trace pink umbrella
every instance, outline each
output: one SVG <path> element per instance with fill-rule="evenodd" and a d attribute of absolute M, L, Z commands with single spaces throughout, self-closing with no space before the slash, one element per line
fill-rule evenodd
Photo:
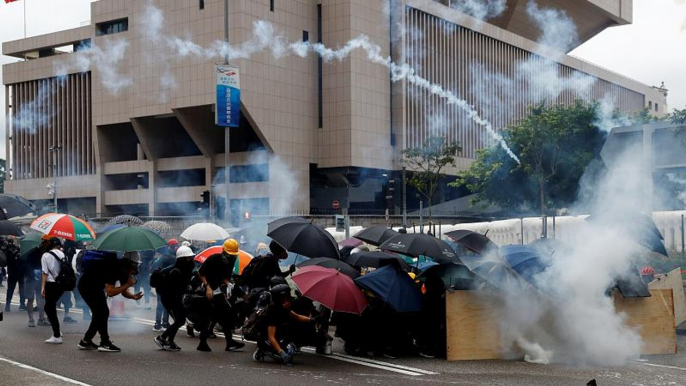
<path fill-rule="evenodd" d="M 367 305 L 366 299 L 359 288 L 355 284 L 351 278 L 341 273 L 337 270 L 316 266 L 308 266 L 299 269 L 291 278 L 304 296 L 309 298 L 322 304 L 333 311 L 361 314 L 364 309 Z"/>

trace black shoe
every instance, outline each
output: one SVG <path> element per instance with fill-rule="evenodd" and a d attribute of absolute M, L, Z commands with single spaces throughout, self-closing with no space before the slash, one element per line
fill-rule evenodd
<path fill-rule="evenodd" d="M 244 343 L 233 340 L 232 340 L 228 342 L 227 343 L 225 350 L 226 351 L 231 351 L 240 349 L 244 347 L 245 345 Z"/>
<path fill-rule="evenodd" d="M 77 320 L 74 319 L 68 316 L 65 316 L 63 319 L 63 323 L 67 324 L 71 324 L 78 323 Z"/>
<path fill-rule="evenodd" d="M 5 312 L 11 312 L 11 309 L 9 304 L 10 303 L 6 304 L 4 311 Z"/>
<path fill-rule="evenodd" d="M 98 347 L 98 351 L 103 352 L 119 352 L 122 350 L 116 346 L 110 341 L 111 342 L 101 342 L 100 346 Z"/>
<path fill-rule="evenodd" d="M 165 346 L 165 350 L 170 351 L 179 351 L 182 349 L 174 342 L 170 342 Z"/>
<path fill-rule="evenodd" d="M 252 357 L 255 362 L 263 362 L 264 360 L 264 355 L 263 351 L 259 348 L 257 348 L 253 354 Z"/>
<path fill-rule="evenodd" d="M 189 337 L 193 337 L 195 336 L 194 331 L 193 325 L 189 324 L 187 324 L 186 327 L 186 335 Z"/>
<path fill-rule="evenodd" d="M 200 351 L 207 352 L 211 352 L 211 348 L 209 346 L 206 341 L 201 341 L 197 347 L 197 350 Z"/>
<path fill-rule="evenodd" d="M 23 311 L 27 311 L 27 307 L 24 305 L 20 305 L 18 309 L 18 310 Z"/>
<path fill-rule="evenodd" d="M 164 340 L 160 334 L 159 336 L 158 336 L 154 338 L 154 342 L 158 345 L 160 349 L 166 350 L 166 347 L 168 344 L 165 339 Z"/>
<path fill-rule="evenodd" d="M 79 343 L 77 347 L 81 350 L 97 350 L 99 347 L 91 341 L 86 341 L 82 339 Z"/>

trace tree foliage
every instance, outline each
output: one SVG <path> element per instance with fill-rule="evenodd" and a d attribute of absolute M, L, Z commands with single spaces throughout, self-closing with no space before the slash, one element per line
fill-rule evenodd
<path fill-rule="evenodd" d="M 403 163 L 410 172 L 409 178 L 405 181 L 427 199 L 429 212 L 429 221 L 432 222 L 432 209 L 433 201 L 440 179 L 445 176 L 444 172 L 447 167 L 451 166 L 455 167 L 455 157 L 461 150 L 460 146 L 457 142 L 446 143 L 445 138 L 440 136 L 433 136 L 426 139 L 422 146 L 403 150 Z"/>
<path fill-rule="evenodd" d="M 475 161 L 468 170 L 460 175 L 453 186 L 465 185 L 471 191 L 477 194 L 478 200 L 499 205 L 505 209 L 516 210 L 537 208 L 540 213 L 546 213 L 549 208 L 564 208 L 576 199 L 579 187 L 579 181 L 588 165 L 597 158 L 604 142 L 605 135 L 597 125 L 598 106 L 594 104 L 587 105 L 578 101 L 570 106 L 540 104 L 531 108 L 530 115 L 519 122 L 507 128 L 503 133 L 506 142 L 519 158 L 520 164 L 515 161 L 500 147 L 493 147 L 480 150 Z"/>
<path fill-rule="evenodd" d="M 686 124 L 686 108 L 680 110 L 678 109 L 674 109 L 672 113 L 667 116 L 667 118 L 671 123 L 676 124 Z"/>

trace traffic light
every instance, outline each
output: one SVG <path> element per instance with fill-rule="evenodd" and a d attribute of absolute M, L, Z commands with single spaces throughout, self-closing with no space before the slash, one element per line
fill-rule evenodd
<path fill-rule="evenodd" d="M 210 191 L 208 190 L 204 190 L 201 195 L 202 199 L 202 203 L 206 205 L 207 206 L 209 206 L 210 202 Z"/>
<path fill-rule="evenodd" d="M 395 193 L 395 180 L 393 179 L 389 179 L 388 181 L 386 199 L 390 202 L 394 201 Z"/>

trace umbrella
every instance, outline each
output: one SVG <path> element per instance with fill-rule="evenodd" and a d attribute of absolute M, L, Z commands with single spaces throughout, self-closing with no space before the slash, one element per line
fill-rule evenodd
<path fill-rule="evenodd" d="M 197 223 L 187 228 L 182 232 L 180 236 L 188 240 L 210 241 L 215 240 L 223 240 L 229 238 L 229 235 L 224 229 L 217 225 L 212 223 Z"/>
<path fill-rule="evenodd" d="M 364 309 L 367 305 L 367 301 L 361 291 L 355 284 L 351 278 L 335 270 L 318 266 L 309 266 L 300 269 L 292 275 L 292 280 L 304 296 L 320 303 L 333 311 L 361 314 Z"/>
<path fill-rule="evenodd" d="M 282 260 L 279 260 L 279 265 L 283 267 L 288 266 L 295 264 L 299 264 L 299 263 L 309 259 L 309 257 L 303 256 L 295 253 L 289 252 L 288 253 L 288 257 Z"/>
<path fill-rule="evenodd" d="M 243 270 L 249 263 L 253 259 L 253 255 L 249 253 L 239 249 L 239 254 L 233 269 L 233 273 L 237 275 L 242 274 Z M 200 264 L 204 263 L 206 259 L 215 254 L 220 254 L 223 250 L 223 246 L 212 246 L 202 251 L 195 256 L 194 261 L 199 262 Z"/>
<path fill-rule="evenodd" d="M 641 279 L 640 272 L 637 267 L 632 266 L 632 269 L 626 274 L 616 279 L 615 287 L 618 289 L 624 298 L 650 297 L 651 295 L 648 287 Z"/>
<path fill-rule="evenodd" d="M 353 236 L 353 237 L 363 241 L 371 245 L 378 246 L 383 243 L 390 238 L 399 234 L 399 233 L 382 225 L 379 225 L 364 229 Z"/>
<path fill-rule="evenodd" d="M 91 241 L 95 240 L 95 233 L 91 227 L 84 221 L 71 215 L 55 213 L 49 213 L 41 216 L 32 222 L 30 228 L 38 231 L 43 234 L 75 241 Z"/>
<path fill-rule="evenodd" d="M 361 287 L 370 291 L 380 299 L 398 312 L 417 312 L 422 310 L 422 295 L 419 288 L 409 275 L 395 266 L 385 266 L 365 275 L 355 279 L 355 283 Z"/>
<path fill-rule="evenodd" d="M 491 250 L 498 250 L 498 245 L 493 242 L 484 235 L 468 230 L 456 230 L 445 233 L 446 236 L 455 241 L 455 242 L 472 251 L 483 255 L 487 253 Z"/>
<path fill-rule="evenodd" d="M 361 240 L 353 238 L 349 238 L 338 242 L 338 246 L 344 247 L 346 246 L 357 247 L 363 244 Z"/>
<path fill-rule="evenodd" d="M 506 291 L 510 291 L 515 289 L 522 290 L 531 287 L 503 258 L 494 253 L 490 253 L 485 255 L 467 255 L 461 257 L 463 264 L 473 272 L 495 287 Z"/>
<path fill-rule="evenodd" d="M 32 249 L 37 248 L 41 244 L 43 235 L 37 232 L 30 232 L 20 239 L 20 250 L 21 258 L 25 258 Z"/>
<path fill-rule="evenodd" d="M 563 242 L 558 239 L 552 238 L 539 238 L 527 244 L 532 247 L 538 250 L 542 255 L 551 256 L 557 253 L 559 254 L 564 252 L 565 250 L 569 250 L 569 246 Z"/>
<path fill-rule="evenodd" d="M 152 220 L 144 223 L 140 226 L 143 228 L 149 229 L 159 234 L 170 232 L 172 231 L 172 226 L 167 223 L 163 221 Z"/>
<path fill-rule="evenodd" d="M 343 259 L 347 263 L 355 267 L 368 267 L 379 268 L 379 267 L 391 264 L 395 264 L 402 269 L 406 269 L 408 265 L 404 260 L 397 255 L 377 250 L 372 252 L 361 252 L 355 253 Z"/>
<path fill-rule="evenodd" d="M 543 261 L 542 255 L 540 254 L 538 250 L 528 245 L 507 245 L 500 248 L 500 254 L 516 272 L 528 282 L 535 285 L 535 276 L 546 270 L 549 266 L 549 264 Z"/>
<path fill-rule="evenodd" d="M 440 277 L 447 288 L 450 288 L 460 290 L 474 290 L 479 288 L 483 282 L 485 281 L 462 264 L 456 264 L 444 264 L 434 265 L 427 268 L 417 277 L 421 280 L 425 280 L 429 276 L 436 275 Z"/>
<path fill-rule="evenodd" d="M 298 264 L 297 267 L 301 268 L 314 265 L 323 267 L 328 268 L 335 269 L 348 276 L 354 279 L 360 276 L 360 271 L 354 268 L 348 264 L 340 260 L 336 259 L 321 257 L 323 258 L 314 258 L 306 260 L 303 262 Z"/>
<path fill-rule="evenodd" d="M 618 227 L 628 234 L 639 244 L 654 252 L 667 256 L 668 253 L 662 241 L 664 238 L 655 224 L 651 217 L 640 213 L 625 212 L 617 218 L 613 216 L 593 215 L 587 217 L 586 220 L 587 221 L 608 227 Z"/>
<path fill-rule="evenodd" d="M 420 233 L 413 234 L 399 234 L 387 240 L 379 246 L 379 249 L 392 251 L 399 253 L 417 256 L 422 255 L 429 257 L 438 262 L 460 262 L 452 247 L 444 241 L 429 235 Z"/>
<path fill-rule="evenodd" d="M 310 257 L 328 257 L 337 259 L 340 257 L 338 246 L 331 234 L 318 225 L 299 217 L 289 217 L 291 222 L 284 221 L 285 219 L 277 220 L 268 224 L 268 231 L 267 235 L 281 245 L 287 250 L 299 254 Z"/>
<path fill-rule="evenodd" d="M 96 232 L 96 235 L 100 235 L 116 229 L 122 228 L 126 226 L 127 225 L 119 224 L 114 224 L 103 227 Z"/>
<path fill-rule="evenodd" d="M 119 215 L 114 217 L 108 221 L 108 225 L 113 225 L 118 224 L 134 226 L 139 226 L 143 224 L 143 222 L 140 218 L 130 215 Z"/>
<path fill-rule="evenodd" d="M 166 245 L 166 240 L 161 237 L 151 230 L 143 228 L 130 226 L 124 227 L 112 230 L 99 236 L 93 245 L 95 249 L 100 250 L 107 251 L 128 252 L 150 250 L 155 250 Z"/>
<path fill-rule="evenodd" d="M 35 205 L 21 196 L 10 194 L 0 194 L 0 208 L 3 210 L 0 214 L 0 219 L 8 219 L 30 215 L 35 215 L 39 209 Z"/>
<path fill-rule="evenodd" d="M 10 221 L 6 220 L 0 220 L 0 235 L 3 236 L 23 236 L 23 232 L 21 230 L 17 225 Z"/>

